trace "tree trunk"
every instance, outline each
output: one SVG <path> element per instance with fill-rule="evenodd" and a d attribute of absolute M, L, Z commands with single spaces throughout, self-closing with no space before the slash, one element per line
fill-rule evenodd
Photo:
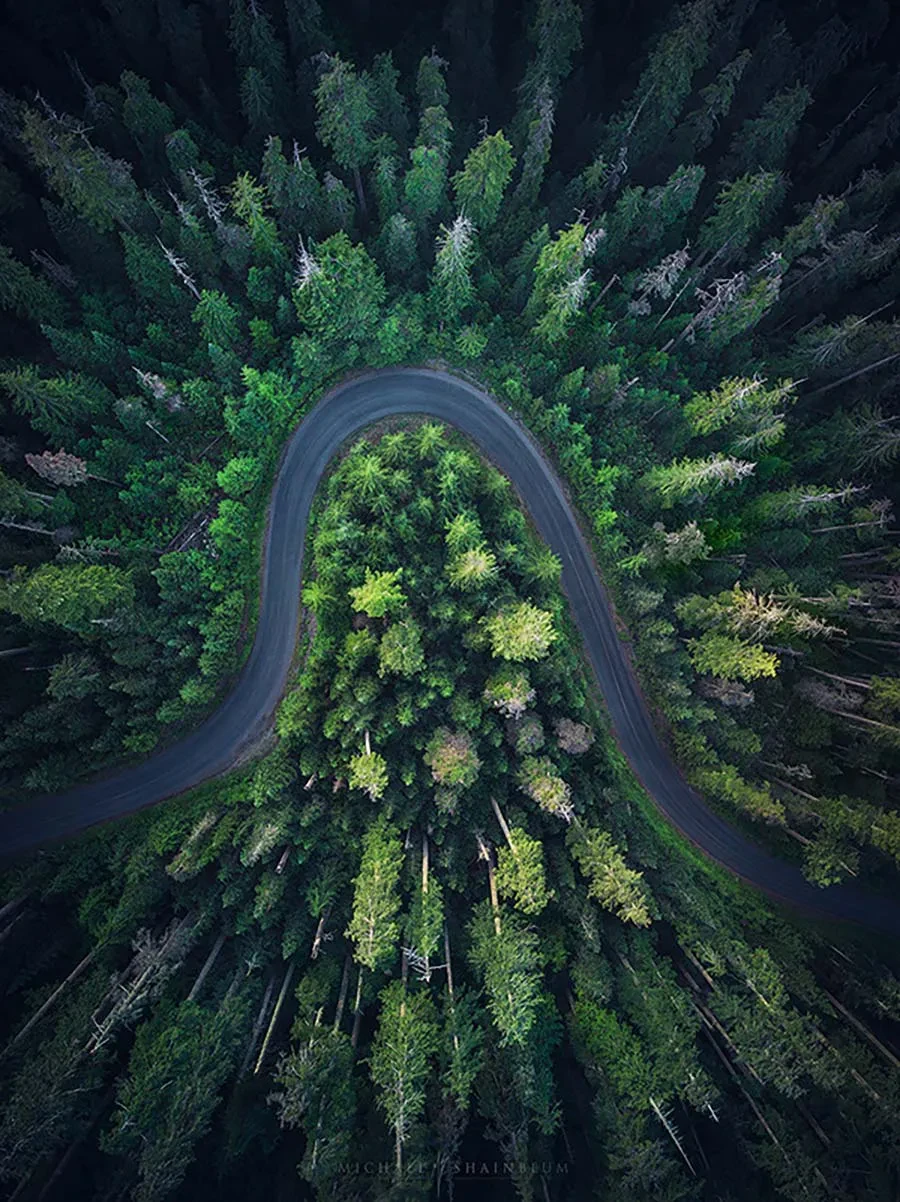
<path fill-rule="evenodd" d="M 295 970 L 295 961 L 291 960 L 288 965 L 270 1021 L 254 1069 L 254 1076 L 259 1073 L 269 1046 L 279 1014 L 283 1004 Z"/>
<path fill-rule="evenodd" d="M 361 998 L 363 974 L 363 968 L 361 965 L 358 972 L 357 986 L 354 1007 L 354 1020 L 351 1035 L 351 1046 L 355 1050 L 357 1046 L 361 1021 L 361 1010 L 360 1006 Z"/>
<path fill-rule="evenodd" d="M 649 1100 L 651 1107 L 687 1165 L 692 1175 L 696 1177 L 696 1172 L 682 1145 L 675 1128 L 654 1099 L 650 1096 Z"/>
<path fill-rule="evenodd" d="M 809 665 L 805 665 L 803 669 L 804 671 L 813 673 L 854 687 L 868 690 L 872 687 L 870 683 L 820 670 Z"/>
<path fill-rule="evenodd" d="M 602 300 L 610 289 L 620 278 L 618 274 L 614 274 L 606 284 L 598 295 L 592 302 L 588 309 L 588 315 L 592 314 Z"/>
<path fill-rule="evenodd" d="M 274 986 L 274 976 L 270 975 L 255 1022 L 238 1077 L 243 1077 L 249 1068 L 260 1032 L 265 1019 Z"/>
<path fill-rule="evenodd" d="M 900 1068 L 900 1060 L 858 1019 L 836 998 L 828 990 L 823 987 L 823 992 L 834 1007 L 871 1045 L 875 1047 L 888 1062 L 896 1069 Z"/>
<path fill-rule="evenodd" d="M 2 920 L 15 911 L 27 898 L 29 894 L 25 893 L 19 895 L 3 905 L 0 909 L 0 920 Z"/>
<path fill-rule="evenodd" d="M 60 984 L 13 1038 L 10 1044 L 12 1048 L 23 1039 L 43 1016 L 53 1005 L 69 985 L 75 981 L 90 964 L 96 955 L 97 949 L 93 948 L 76 966 L 68 976 Z"/>
<path fill-rule="evenodd" d="M 502 928 L 498 894 L 496 884 L 494 865 L 491 850 L 479 835 L 478 840 L 481 856 L 486 860 L 489 880 L 489 889 L 494 922 L 495 932 L 498 937 L 501 933 Z"/>
<path fill-rule="evenodd" d="M 0 526 L 11 528 L 35 534 L 39 534 L 54 537 L 55 531 L 46 528 L 18 523 L 9 518 L 4 518 L 0 520 Z"/>
<path fill-rule="evenodd" d="M 511 850 L 515 853 L 511 836 L 510 829 L 500 808 L 494 797 L 491 797 L 491 804 L 502 831 Z"/>
<path fill-rule="evenodd" d="M 451 1001 L 454 999 L 454 991 L 452 971 L 451 953 L 448 928 L 446 922 L 444 924 L 444 941 L 448 991 Z"/>
<path fill-rule="evenodd" d="M 317 960 L 324 932 L 324 926 L 330 912 L 330 906 L 325 909 L 320 917 L 311 950 L 310 957 L 313 960 Z"/>
<path fill-rule="evenodd" d="M 364 190 L 360 171 L 358 166 L 354 166 L 353 170 L 354 184 L 360 208 L 363 223 L 368 222 L 368 213 Z"/>
<path fill-rule="evenodd" d="M 422 835 L 422 883 L 423 905 L 424 908 L 424 899 L 427 895 L 428 891 L 429 863 L 429 845 L 427 832 L 423 830 Z M 425 959 L 425 981 L 430 983 L 431 973 L 428 957 L 426 954 Z M 404 968 L 406 961 L 405 956 L 404 959 Z"/>
<path fill-rule="evenodd" d="M 839 387 L 845 383 L 900 358 L 900 352 L 885 357 L 865 367 L 848 374 L 838 380 L 807 394 L 805 399 L 811 399 Z"/>
<path fill-rule="evenodd" d="M 451 959 L 449 936 L 448 928 L 445 921 L 444 928 L 444 936 L 445 956 L 447 975 L 448 994 L 450 1002 L 451 1013 L 454 1012 L 454 1006 L 455 1006 Z M 459 1054 L 459 1037 L 455 1030 L 453 1036 L 454 1051 Z"/>
<path fill-rule="evenodd" d="M 0 933 L 0 947 L 4 943 L 26 912 L 24 912 L 15 915 L 12 919 Z"/>
<path fill-rule="evenodd" d="M 348 954 L 345 958 L 338 1000 L 335 1013 L 333 1028 L 336 1033 L 339 1030 L 345 1005 L 349 982 L 349 973 L 352 957 Z"/>
<path fill-rule="evenodd" d="M 239 963 L 234 971 L 230 982 L 223 999 L 223 1004 L 229 1000 L 237 988 L 241 975 L 241 966 Z"/>
<path fill-rule="evenodd" d="M 218 937 L 204 963 L 188 995 L 188 1001 L 194 1001 L 198 994 L 222 948 L 226 940 L 226 935 L 223 931 Z"/>

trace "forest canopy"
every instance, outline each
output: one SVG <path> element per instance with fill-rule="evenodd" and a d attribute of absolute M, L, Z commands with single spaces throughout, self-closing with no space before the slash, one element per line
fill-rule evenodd
<path fill-rule="evenodd" d="M 10 810 L 169 745 L 200 724 L 232 687 L 253 643 L 267 505 L 285 442 L 321 396 L 349 374 L 396 365 L 437 367 L 478 385 L 528 429 L 558 473 L 594 552 L 658 732 L 686 779 L 715 811 L 823 888 L 852 880 L 876 894 L 895 895 L 900 857 L 897 501 L 900 211 L 898 17 L 886 1 L 691 0 L 678 4 L 463 0 L 421 5 L 303 0 L 96 0 L 77 6 L 9 4 L 0 93 L 0 807 Z M 4 966 L 0 1182 L 22 1199 L 424 1198 L 480 1191 L 463 1166 L 498 1163 L 496 1198 L 872 1200 L 898 1196 L 899 990 L 895 950 L 873 936 L 782 911 L 702 858 L 658 814 L 619 753 L 565 602 L 558 559 L 539 538 L 509 481 L 452 428 L 415 417 L 381 422 L 341 449 L 320 487 L 306 541 L 297 665 L 272 729 L 233 773 L 131 818 L 5 867 L 0 896 L 0 957 Z"/>

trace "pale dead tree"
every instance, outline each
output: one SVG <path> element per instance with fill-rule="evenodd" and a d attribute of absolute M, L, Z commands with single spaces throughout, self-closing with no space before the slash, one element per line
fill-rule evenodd
<path fill-rule="evenodd" d="M 92 1017 L 94 1030 L 84 1046 L 84 1054 L 93 1055 L 102 1047 L 123 1027 L 132 1025 L 140 1016 L 148 1005 L 159 997 L 165 983 L 181 965 L 192 943 L 194 934 L 194 915 L 190 914 L 181 920 L 174 920 L 160 936 L 154 937 L 146 928 L 139 931 L 133 943 L 135 955 L 124 976 L 114 979 L 113 989 Z"/>
<path fill-rule="evenodd" d="M 198 301 L 201 295 L 187 269 L 187 263 L 163 243 L 157 235 L 157 241 L 162 249 L 166 259 L 179 279 Z"/>
<path fill-rule="evenodd" d="M 402 952 L 408 965 L 412 968 L 417 978 L 422 981 L 429 982 L 434 972 L 446 968 L 447 964 L 433 964 L 428 957 L 421 954 L 413 947 L 403 947 Z"/>
<path fill-rule="evenodd" d="M 74 290 L 77 285 L 77 277 L 70 267 L 60 263 L 49 254 L 41 250 L 31 250 L 31 258 L 40 265 L 53 282 L 69 290 Z"/>
<path fill-rule="evenodd" d="M 785 623 L 791 615 L 791 610 L 788 605 L 776 599 L 773 594 L 763 595 L 752 589 L 746 590 L 737 585 L 731 592 L 729 602 L 728 625 L 734 632 L 754 641 L 762 640 L 773 631 Z"/>
<path fill-rule="evenodd" d="M 191 858 L 201 837 L 216 825 L 220 814 L 215 810 L 209 810 L 195 823 L 189 835 L 179 851 L 166 867 L 167 873 L 175 879 L 180 880 L 186 879 L 194 871 Z"/>
<path fill-rule="evenodd" d="M 829 508 L 836 503 L 845 503 L 852 497 L 868 492 L 868 486 L 857 486 L 840 482 L 835 488 L 818 487 L 814 486 L 798 487 L 772 497 L 771 505 L 773 516 L 784 517 L 800 517 L 807 513 L 815 513 Z"/>
<path fill-rule="evenodd" d="M 786 764 L 780 761 L 772 763 L 760 760 L 759 762 L 762 766 L 771 768 L 776 771 L 781 775 L 793 780 L 809 781 L 813 779 L 813 773 L 807 764 L 803 763 L 797 764 Z"/>
<path fill-rule="evenodd" d="M 252 832 L 250 841 L 242 851 L 240 857 L 242 864 L 246 867 L 252 866 L 275 847 L 283 835 L 283 824 L 275 821 L 264 821 L 255 825 Z"/>
<path fill-rule="evenodd" d="M 301 289 L 307 286 L 315 276 L 321 274 L 322 268 L 304 243 L 302 234 L 298 238 L 298 248 L 295 262 L 294 287 Z"/>
<path fill-rule="evenodd" d="M 52 538 L 57 536 L 56 530 L 41 526 L 38 522 L 27 520 L 21 522 L 11 515 L 4 515 L 0 517 L 0 526 L 10 529 L 14 529 L 29 533 L 45 535 Z"/>
<path fill-rule="evenodd" d="M 628 311 L 636 316 L 648 315 L 651 311 L 651 296 L 666 300 L 673 295 L 675 286 L 690 261 L 689 241 L 683 248 L 672 253 L 638 277 L 637 284 L 637 296 L 629 304 Z"/>
<path fill-rule="evenodd" d="M 737 681 L 732 681 L 717 677 L 705 677 L 699 683 L 699 691 L 707 698 L 729 707 L 743 708 L 753 703 L 754 699 L 753 691 Z"/>
<path fill-rule="evenodd" d="M 183 408 L 183 401 L 181 395 L 177 392 L 172 392 L 161 377 L 157 374 L 142 370 L 133 365 L 134 371 L 141 386 L 153 396 L 155 400 L 165 403 L 170 412 L 174 412 Z"/>
<path fill-rule="evenodd" d="M 293 162 L 295 167 L 301 167 L 304 155 L 307 153 L 307 147 L 300 148 L 296 139 L 293 142 Z"/>
<path fill-rule="evenodd" d="M 815 367 L 822 368 L 840 364 L 852 354 L 852 345 L 861 329 L 873 318 L 895 302 L 890 301 L 863 316 L 849 315 L 838 323 L 829 325 L 814 325 L 808 337 L 804 337 L 803 354 Z M 898 357 L 894 353 L 835 382 L 838 384 L 867 372 Z M 836 385 L 832 384 L 809 395 L 814 396 Z"/>
<path fill-rule="evenodd" d="M 693 344 L 697 331 L 708 329 L 741 298 L 748 286 L 748 275 L 744 272 L 740 271 L 728 279 L 722 278 L 715 280 L 708 289 L 697 287 L 694 292 L 700 303 L 700 308 L 680 333 L 662 348 L 665 352 L 685 340 Z"/>
<path fill-rule="evenodd" d="M 585 236 L 583 246 L 583 255 L 585 259 L 593 256 L 606 237 L 606 229 L 598 228 L 588 231 Z M 579 214 L 579 221 L 583 215 Z"/>
<path fill-rule="evenodd" d="M 594 734 L 591 728 L 584 724 L 576 722 L 563 716 L 555 722 L 554 727 L 560 749 L 572 755 L 581 755 L 587 752 L 594 742 Z"/>
<path fill-rule="evenodd" d="M 110 540 L 101 540 L 91 536 L 77 543 L 64 543 L 59 548 L 56 558 L 61 562 L 75 562 L 98 563 L 107 558 L 119 556 L 120 552 L 119 547 L 107 545 Z"/>
<path fill-rule="evenodd" d="M 783 272 L 785 267 L 785 261 L 780 251 L 776 249 L 769 252 L 753 269 L 756 274 L 769 273 L 780 276 Z"/>
<path fill-rule="evenodd" d="M 855 691 L 841 682 L 834 686 L 828 685 L 824 681 L 804 679 L 797 684 L 796 689 L 798 693 L 817 707 L 830 712 L 854 714 L 861 709 L 866 699 L 864 693 Z"/>
<path fill-rule="evenodd" d="M 225 213 L 227 206 L 216 191 L 211 178 L 202 176 L 196 168 L 191 168 L 188 174 L 197 189 L 198 194 L 209 218 L 218 230 L 223 226 Z"/>
<path fill-rule="evenodd" d="M 872 501 L 861 513 L 860 520 L 848 523 L 817 528 L 811 531 L 812 535 L 847 529 L 858 529 L 868 527 L 877 527 L 884 528 L 893 518 L 893 502 L 888 498 L 882 498 Z"/>
<path fill-rule="evenodd" d="M 585 270 L 580 275 L 564 284 L 555 295 L 555 300 L 561 314 L 566 317 L 575 315 L 583 306 L 591 276 L 590 270 Z"/>
<path fill-rule="evenodd" d="M 692 1175 L 696 1177 L 696 1172 L 681 1142 L 676 1126 L 662 1106 L 650 1096 L 649 1100 L 651 1107 L 687 1165 Z"/>
<path fill-rule="evenodd" d="M 194 214 L 193 206 L 177 195 L 171 188 L 167 188 L 167 192 L 174 205 L 180 219 L 183 224 L 187 224 L 189 220 Z"/>
<path fill-rule="evenodd" d="M 467 270 L 470 264 L 472 251 L 472 241 L 475 231 L 474 223 L 461 212 L 449 227 L 442 224 L 436 239 L 438 256 L 443 257 L 447 270 Z"/>
<path fill-rule="evenodd" d="M 41 477 L 60 487 L 76 487 L 86 483 L 90 475 L 87 470 L 86 461 L 61 449 L 55 453 L 46 451 L 39 455 L 25 453 L 24 458 L 28 466 Z"/>
<path fill-rule="evenodd" d="M 828 638 L 840 635 L 846 635 L 847 631 L 843 628 L 831 624 L 820 616 L 811 614 L 803 610 L 796 610 L 790 615 L 789 625 L 800 636 L 806 638 L 821 637 Z"/>

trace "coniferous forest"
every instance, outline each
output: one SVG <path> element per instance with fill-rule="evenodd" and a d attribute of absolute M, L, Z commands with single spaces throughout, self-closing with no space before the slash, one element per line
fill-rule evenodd
<path fill-rule="evenodd" d="M 0 811 L 11 812 L 148 757 L 199 727 L 233 689 L 254 642 L 269 500 L 288 438 L 325 393 L 346 378 L 395 365 L 437 368 L 488 392 L 541 445 L 588 537 L 660 741 L 708 807 L 823 892 L 846 882 L 890 902 L 900 883 L 900 562 L 896 480 L 900 448 L 900 12 L 886 0 L 528 0 L 400 0 L 6 0 L 0 61 Z M 567 604 L 560 560 L 541 539 L 512 483 L 451 423 L 388 415 L 347 441 L 324 470 L 306 533 L 298 642 L 286 692 L 271 723 L 226 774 L 130 816 L 3 861 L 0 879 L 0 1187 L 19 1202 L 521 1199 L 531 1202 L 895 1202 L 900 1195 L 900 957 L 895 936 L 781 905 L 704 856 L 659 812 L 622 755 Z"/>

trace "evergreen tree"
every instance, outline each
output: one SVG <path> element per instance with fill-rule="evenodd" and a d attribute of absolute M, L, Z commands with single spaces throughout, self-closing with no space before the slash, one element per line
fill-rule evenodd
<path fill-rule="evenodd" d="M 360 964 L 373 971 L 384 965 L 393 956 L 400 928 L 397 920 L 400 904 L 397 887 L 402 859 L 402 848 L 395 832 L 382 817 L 372 824 L 363 838 L 360 868 L 354 883 L 353 914 L 345 935 L 353 942 L 355 957 Z"/>
<path fill-rule="evenodd" d="M 330 149 L 338 166 L 352 172 L 359 206 L 364 218 L 367 211 L 360 169 L 369 161 L 372 151 L 371 128 L 375 113 L 366 81 L 357 75 L 352 65 L 346 62 L 336 54 L 327 59 L 327 66 L 316 89 L 317 134 L 321 142 Z"/>

